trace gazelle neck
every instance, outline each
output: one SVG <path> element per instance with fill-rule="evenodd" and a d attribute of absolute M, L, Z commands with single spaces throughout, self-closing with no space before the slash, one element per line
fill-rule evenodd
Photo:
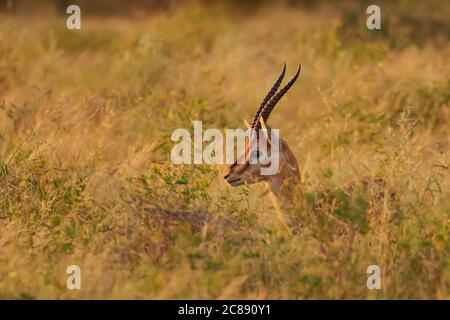
<path fill-rule="evenodd" d="M 290 176 L 281 172 L 276 175 L 266 180 L 266 185 L 269 190 L 270 197 L 276 213 L 280 221 L 289 234 L 292 235 L 293 234 L 292 230 L 289 226 L 289 218 L 286 216 L 285 211 L 291 208 L 293 196 L 295 191 L 295 187 L 299 182 L 300 179 L 295 175 Z"/>
<path fill-rule="evenodd" d="M 273 193 L 281 203 L 281 206 L 284 207 L 291 202 L 295 188 L 300 182 L 300 175 L 297 162 L 295 157 L 284 140 L 280 139 L 281 145 L 282 158 L 282 162 L 280 167 L 280 171 L 276 174 L 272 176 L 268 177 L 266 181 L 268 185 Z"/>
<path fill-rule="evenodd" d="M 280 202 L 284 206 L 289 203 L 292 198 L 295 191 L 295 186 L 301 181 L 295 176 L 286 176 L 281 174 L 277 174 L 266 181 L 270 189 Z"/>

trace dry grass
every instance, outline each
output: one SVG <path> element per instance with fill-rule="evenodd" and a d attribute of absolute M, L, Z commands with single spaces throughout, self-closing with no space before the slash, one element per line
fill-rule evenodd
<path fill-rule="evenodd" d="M 239 15 L 221 5 L 208 8 L 194 5 L 144 19 L 84 17 L 81 31 L 66 31 L 64 17 L 0 16 L 0 298 L 265 298 L 448 299 L 450 282 L 449 251 L 450 179 L 448 169 L 450 158 L 450 55 L 448 19 L 440 17 L 445 2 L 430 2 L 430 11 L 419 6 L 412 9 L 399 2 L 392 8 L 387 30 L 374 34 L 364 30 L 364 7 L 302 9 L 283 7 L 262 7 L 250 15 Z M 299 161 L 303 181 L 289 216 L 298 223 L 296 235 L 289 237 L 280 225 L 263 185 L 234 189 L 224 184 L 221 166 L 173 166 L 169 160 L 172 129 L 192 126 L 192 120 L 202 120 L 205 127 L 231 128 L 243 127 L 242 117 L 249 118 L 285 60 L 292 73 L 299 60 L 303 65 L 302 76 L 271 117 L 271 127 L 278 127 Z M 379 186 L 370 184 L 349 197 L 343 190 L 353 181 L 361 182 L 364 177 L 382 177 L 395 191 L 395 197 L 379 198 Z M 77 263 L 82 269 L 82 291 L 65 289 L 66 266 Z M 372 264 L 381 265 L 383 290 L 367 290 L 365 269 Z"/>

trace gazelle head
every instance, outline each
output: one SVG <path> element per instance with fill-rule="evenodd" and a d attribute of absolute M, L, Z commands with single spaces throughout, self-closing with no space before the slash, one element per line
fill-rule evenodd
<path fill-rule="evenodd" d="M 277 91 L 284 77 L 286 69 L 285 63 L 282 72 L 271 89 L 263 100 L 256 112 L 250 127 L 251 134 L 246 144 L 244 152 L 238 156 L 236 162 L 229 166 L 223 178 L 232 186 L 239 186 L 245 184 L 252 184 L 262 181 L 266 181 L 275 187 L 280 188 L 288 181 L 298 181 L 300 176 L 296 159 L 285 141 L 275 136 L 276 139 L 272 139 L 274 136 L 271 129 L 265 125 L 270 115 L 277 103 L 295 82 L 300 73 L 301 65 L 294 76 L 284 87 Z M 269 168 L 272 164 L 270 160 L 275 157 L 279 157 L 278 170 L 273 174 L 268 175 L 262 174 L 264 168 Z M 278 145 L 273 145 L 274 142 L 279 142 Z"/>

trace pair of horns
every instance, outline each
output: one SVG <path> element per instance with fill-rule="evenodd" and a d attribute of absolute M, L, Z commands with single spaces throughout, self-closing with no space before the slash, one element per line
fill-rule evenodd
<path fill-rule="evenodd" d="M 278 89 L 284 77 L 286 69 L 286 64 L 284 63 L 282 71 L 278 78 L 272 87 L 263 100 L 261 104 L 257 110 L 254 116 L 251 126 L 252 129 L 257 130 L 261 129 L 261 125 L 260 118 L 266 123 L 271 113 L 278 102 L 283 96 L 287 92 L 297 79 L 300 73 L 301 67 L 300 64 L 296 73 L 292 79 L 288 81 L 284 87 L 277 92 Z"/>

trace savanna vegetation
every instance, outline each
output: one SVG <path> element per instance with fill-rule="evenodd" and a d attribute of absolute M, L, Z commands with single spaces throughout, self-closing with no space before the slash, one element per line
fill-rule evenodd
<path fill-rule="evenodd" d="M 247 298 L 264 299 L 450 299 L 450 247 L 449 228 L 450 204 L 450 42 L 449 3 L 444 1 L 391 1 L 381 2 L 382 30 L 369 31 L 365 26 L 367 2 L 284 1 L 276 2 L 190 2 L 131 9 L 110 12 L 82 10 L 82 30 L 67 30 L 64 2 L 45 1 L 45 9 L 9 3 L 0 10 L 0 298 L 51 299 L 97 298 L 150 299 L 176 298 L 209 299 Z M 287 61 L 289 78 L 300 61 L 303 66 L 301 77 L 277 107 L 269 120 L 294 151 L 300 166 L 302 183 L 297 189 L 293 206 L 286 214 L 296 223 L 294 236 L 287 234 L 278 220 L 263 184 L 231 189 L 222 179 L 223 166 L 203 165 L 173 165 L 170 160 L 171 134 L 175 128 L 192 128 L 192 120 L 202 120 L 204 128 L 243 128 L 278 74 L 283 62 Z M 66 289 L 66 267 L 79 264 L 82 274 L 82 290 Z M 382 274 L 382 290 L 367 290 L 367 266 L 379 264 Z M 381 192 L 379 184 L 364 184 L 365 177 L 381 177 L 394 192 Z M 356 192 L 346 192 L 352 183 Z"/>

